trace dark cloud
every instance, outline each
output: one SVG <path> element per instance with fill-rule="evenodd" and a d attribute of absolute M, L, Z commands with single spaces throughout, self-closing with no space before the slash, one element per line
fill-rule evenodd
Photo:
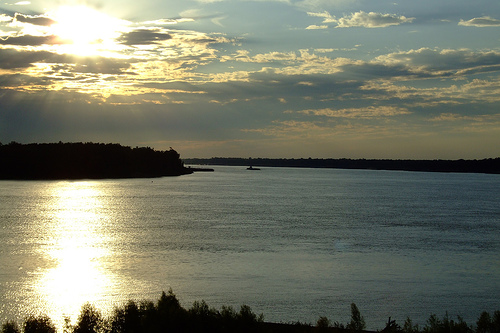
<path fill-rule="evenodd" d="M 144 45 L 161 43 L 161 42 L 172 39 L 172 37 L 169 33 L 165 32 L 160 29 L 138 29 L 133 31 L 123 34 L 119 41 L 121 43 L 127 45 Z"/>
<path fill-rule="evenodd" d="M 24 35 L 22 36 L 16 36 L 8 37 L 4 39 L 0 38 L 0 45 L 24 46 L 37 46 L 47 44 L 47 45 L 58 44 L 63 44 L 63 41 L 54 36 L 38 36 Z"/>
<path fill-rule="evenodd" d="M 21 51 L 13 49 L 0 49 L 0 68 L 5 69 L 20 69 L 32 67 L 34 63 L 44 63 L 51 64 L 51 67 L 54 72 L 67 72 L 105 74 L 134 74 L 127 71 L 130 66 L 129 61 L 120 59 L 100 57 L 83 57 L 57 54 L 45 51 Z"/>
<path fill-rule="evenodd" d="M 9 74 L 7 75 L 0 75 L 0 89 L 9 87 L 30 86 L 40 86 L 49 85 L 52 81 L 45 78 L 36 77 L 20 74 Z"/>
<path fill-rule="evenodd" d="M 409 79 L 430 77 L 429 73 L 416 73 L 412 71 L 412 69 L 402 64 L 385 64 L 369 62 L 363 62 L 355 64 L 347 64 L 340 67 L 343 72 L 339 75 L 347 78 L 359 80 L 383 79 L 387 79 L 399 77 L 404 77 Z"/>
<path fill-rule="evenodd" d="M 405 66 L 414 74 L 434 76 L 462 74 L 465 73 L 471 74 L 475 72 L 497 71 L 500 64 L 500 52 L 494 51 L 488 51 L 452 50 L 441 50 L 435 49 L 424 48 L 405 52 L 400 52 L 378 57 L 377 59 L 387 66 Z"/>
<path fill-rule="evenodd" d="M 255 122 L 251 115 L 258 114 L 261 122 L 268 122 L 280 117 L 285 110 L 292 109 L 301 109 L 310 108 L 312 104 L 316 107 L 330 107 L 333 100 L 337 104 L 346 107 L 361 103 L 362 98 L 378 93 L 370 91 L 362 91 L 363 81 L 343 78 L 337 75 L 317 74 L 286 75 L 271 71 L 251 73 L 246 81 L 232 81 L 221 83 L 206 83 L 202 85 L 206 94 L 202 96 L 207 96 L 219 105 L 219 109 L 226 109 L 231 112 L 241 113 L 246 122 Z M 235 118 L 234 122 L 239 122 Z"/>
<path fill-rule="evenodd" d="M 28 23 L 34 25 L 45 26 L 49 26 L 57 22 L 47 17 L 41 16 L 36 16 L 26 15 L 18 13 L 15 14 L 15 19 L 19 22 Z"/>
<path fill-rule="evenodd" d="M 110 97 L 111 103 L 101 103 L 95 100 L 91 100 L 88 95 L 76 93 L 65 89 L 51 92 L 50 98 L 46 98 L 46 93 L 28 93 L 0 89 L 0 96 L 2 100 L 2 106 L 0 110 L 0 142 L 8 142 L 12 140 L 23 142 L 38 142 L 63 140 L 68 141 L 96 141 L 113 142 L 118 141 L 124 144 L 156 139 L 160 136 L 191 140 L 194 138 L 203 139 L 206 132 L 212 130 L 213 135 L 223 136 L 221 128 L 223 123 L 229 127 L 229 122 L 224 122 L 224 114 L 214 112 L 218 105 L 206 103 L 195 107 L 180 105 L 175 105 L 166 112 L 164 105 L 157 105 L 153 103 L 142 102 L 139 110 L 136 104 L 127 104 L 128 99 L 124 99 L 123 104 L 111 102 L 120 102 Z"/>
<path fill-rule="evenodd" d="M 19 51 L 12 49 L 0 49 L 0 68 L 5 69 L 11 69 L 26 68 L 31 67 L 33 63 L 40 62 L 44 62 L 53 57 L 54 57 L 54 54 L 49 52 L 43 51 Z"/>

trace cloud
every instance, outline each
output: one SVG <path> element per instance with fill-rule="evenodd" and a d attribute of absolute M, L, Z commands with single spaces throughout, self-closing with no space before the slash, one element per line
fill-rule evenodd
<path fill-rule="evenodd" d="M 465 21 L 461 19 L 458 25 L 464 26 L 475 27 L 495 27 L 500 26 L 500 20 L 491 18 L 492 17 L 486 16 L 482 16 L 484 17 L 475 18 Z"/>
<path fill-rule="evenodd" d="M 13 18 L 10 16 L 6 14 L 2 14 L 4 13 L 0 14 L 0 22 L 12 22 Z"/>
<path fill-rule="evenodd" d="M 318 17 L 323 19 L 323 22 L 321 23 L 335 23 L 337 22 L 336 18 L 332 16 L 329 12 L 325 11 L 321 12 L 307 12 L 308 15 L 314 17 Z"/>
<path fill-rule="evenodd" d="M 474 51 L 466 49 L 438 49 L 422 48 L 420 49 L 393 53 L 377 57 L 374 62 L 388 66 L 403 66 L 413 73 L 418 74 L 425 74 L 431 76 L 441 76 L 462 75 L 489 72 L 496 72 L 500 71 L 500 51 Z"/>
<path fill-rule="evenodd" d="M 329 27 L 326 25 L 319 25 L 321 26 L 315 25 L 308 25 L 310 26 L 306 27 L 306 30 L 313 30 L 326 29 Z"/>
<path fill-rule="evenodd" d="M 166 98 L 165 92 L 170 95 L 172 90 L 149 84 L 181 80 L 205 81 L 209 75 L 195 72 L 194 69 L 214 61 L 218 51 L 211 44 L 221 45 L 233 42 L 220 34 L 210 34 L 189 30 L 168 30 L 158 25 L 150 27 L 143 25 L 139 28 L 135 28 L 133 23 L 120 30 L 111 39 L 104 42 L 99 41 L 85 47 L 102 47 L 104 52 L 80 55 L 71 50 L 72 40 L 65 41 L 58 36 L 51 35 L 51 30 L 44 27 L 50 21 L 43 21 L 36 17 L 17 14 L 19 31 L 1 32 L 4 36 L 0 38 L 0 74 L 0 88 L 8 86 L 11 90 L 26 91 L 55 91 L 61 89 L 87 95 L 89 99 L 97 97 L 105 100 L 113 96 L 130 97 L 149 94 L 142 102 L 153 101 L 158 104 L 165 103 L 185 103 L 187 100 Z M 9 26 L 15 14 L 0 20 L 0 28 Z M 116 102 L 121 105 L 128 105 L 140 103 L 136 100 L 121 100 Z M 34 82 L 43 82 L 44 86 L 38 83 L 26 84 L 26 77 L 32 77 Z M 14 72 L 25 76 L 21 82 Z"/>
<path fill-rule="evenodd" d="M 18 13 L 16 13 L 14 18 L 16 22 L 28 23 L 33 25 L 44 26 L 49 26 L 57 22 L 48 17 L 42 16 L 37 15 L 37 16 L 26 15 Z"/>
<path fill-rule="evenodd" d="M 131 64 L 127 60 L 111 58 L 99 57 L 87 57 L 81 58 L 77 57 L 73 57 L 72 61 L 70 62 L 70 66 L 72 66 L 71 71 L 78 73 L 92 73 L 96 74 L 100 76 L 104 76 L 108 74 L 118 74 L 116 75 L 125 74 L 134 74 L 131 72 L 127 72 Z"/>
<path fill-rule="evenodd" d="M 266 73 L 274 75 L 281 75 L 298 77 L 306 75 L 328 75 L 332 77 L 344 79 L 348 78 L 359 81 L 382 80 L 396 79 L 400 81 L 411 80 L 419 80 L 435 78 L 450 79 L 458 79 L 475 74 L 500 72 L 500 51 L 477 51 L 462 49 L 438 49 L 423 48 L 415 50 L 403 51 L 390 53 L 376 57 L 370 60 L 357 60 L 349 58 L 325 56 L 324 54 L 334 49 L 304 50 L 297 52 L 272 52 L 252 55 L 249 51 L 240 50 L 234 54 L 220 57 L 225 63 L 232 62 L 236 67 L 238 62 L 259 64 L 263 67 L 260 72 L 253 72 L 252 77 L 261 76 Z M 220 83 L 225 75 L 229 81 L 234 81 L 237 77 L 228 73 L 223 76 L 220 72 L 217 77 Z M 248 80 L 249 75 L 240 75 L 241 79 Z M 309 82 L 314 86 L 314 81 L 300 80 L 304 82 Z"/>
<path fill-rule="evenodd" d="M 236 55 L 230 57 L 226 57 L 225 60 L 230 60 L 230 59 L 241 62 L 266 63 L 281 63 L 281 64 L 297 60 L 297 54 L 294 52 L 273 52 L 262 54 L 257 54 L 253 56 L 250 56 L 248 51 L 238 51 Z"/>
<path fill-rule="evenodd" d="M 33 66 L 33 63 L 41 62 L 45 61 L 53 56 L 53 54 L 49 52 L 43 51 L 20 51 L 12 49 L 0 49 L 0 68 L 5 69 L 15 69 L 28 68 Z"/>
<path fill-rule="evenodd" d="M 50 36 L 39 36 L 24 35 L 20 36 L 15 36 L 7 37 L 4 39 L 0 38 L 0 45 L 8 45 L 29 46 L 38 46 L 46 44 L 60 44 L 61 42 L 57 37 L 49 35 Z"/>
<path fill-rule="evenodd" d="M 453 113 L 443 113 L 433 118 L 429 119 L 429 121 L 434 122 L 446 122 L 467 121 L 480 122 L 487 123 L 491 125 L 496 123 L 496 126 L 500 125 L 500 114 L 490 115 L 479 115 L 471 116 L 460 114 Z"/>
<path fill-rule="evenodd" d="M 80 73 L 93 73 L 102 75 L 111 74 L 125 74 L 130 65 L 130 61 L 124 59 L 100 57 L 99 56 L 87 57 L 60 54 L 42 50 L 37 51 L 32 48 L 25 49 L 5 48 L 0 48 L 0 68 L 8 70 L 31 68 L 29 75 L 40 78 L 46 77 L 47 82 L 53 80 L 56 76 L 75 77 Z M 26 36 L 26 42 L 34 39 L 38 43 L 34 36 Z M 21 41 L 16 41 L 17 44 L 8 44 L 9 46 L 16 45 L 21 45 Z M 10 38 L 2 43 L 10 42 Z M 34 68 L 39 68 L 40 73 Z M 29 44 L 35 47 L 36 44 Z M 23 47 L 27 44 L 23 42 Z"/>
<path fill-rule="evenodd" d="M 408 18 L 404 16 L 400 16 L 393 14 L 386 14 L 371 12 L 367 13 L 363 11 L 359 11 L 348 16 L 343 17 L 337 20 L 337 28 L 361 27 L 370 28 L 382 28 L 405 23 L 410 23 L 416 18 Z"/>
<path fill-rule="evenodd" d="M 393 14 L 386 14 L 371 12 L 368 13 L 363 11 L 356 12 L 338 19 L 326 11 L 321 12 L 308 12 L 308 16 L 323 18 L 322 24 L 335 24 L 337 28 L 363 27 L 366 28 L 383 28 L 395 25 L 399 25 L 405 23 L 410 23 L 416 18 L 408 18 L 404 16 L 400 16 Z M 319 27 L 325 27 L 325 25 L 319 26 L 315 25 L 311 25 L 306 28 L 309 29 L 313 29 Z"/>
<path fill-rule="evenodd" d="M 161 29 L 155 28 L 150 29 L 140 29 L 134 30 L 124 34 L 119 38 L 119 42 L 126 45 L 139 45 L 158 44 L 164 41 L 172 39 L 172 36 L 167 32 Z"/>
<path fill-rule="evenodd" d="M 322 53 L 330 53 L 336 50 L 337 49 L 331 48 L 318 48 L 314 49 L 315 52 Z"/>
<path fill-rule="evenodd" d="M 297 113 L 308 115 L 329 117 L 330 118 L 360 118 L 387 117 L 401 115 L 406 115 L 412 113 L 406 108 L 385 105 L 387 106 L 370 106 L 362 108 L 330 109 L 332 108 L 320 109 L 313 109 L 298 111 Z"/>
<path fill-rule="evenodd" d="M 144 25 L 152 25 L 156 26 L 160 25 L 169 25 L 187 22 L 193 22 L 195 18 L 179 17 L 177 18 L 167 18 L 154 20 L 142 22 L 139 24 Z"/>
<path fill-rule="evenodd" d="M 470 123 L 480 115 L 497 114 L 500 104 L 500 52 L 475 50 L 463 48 L 449 49 L 429 48 L 405 49 L 405 43 L 382 45 L 377 42 L 376 49 L 356 31 L 346 29 L 322 34 L 301 31 L 277 44 L 273 38 L 272 46 L 261 31 L 249 31 L 248 36 L 229 28 L 223 33 L 211 33 L 180 28 L 167 29 L 166 25 L 206 18 L 201 12 L 191 12 L 192 16 L 177 18 L 132 22 L 119 29 L 108 42 L 111 47 L 104 52 L 85 57 L 65 51 L 67 46 L 53 36 L 54 32 L 47 28 L 50 17 L 18 14 L 16 27 L 12 25 L 15 15 L 0 16 L 3 37 L 0 41 L 0 124 L 22 123 L 27 125 L 23 130 L 9 129 L 10 134 L 0 133 L 0 138 L 29 137 L 36 141 L 65 134 L 76 140 L 94 140 L 96 132 L 101 140 L 145 140 L 167 141 L 171 139 L 219 142 L 226 138 L 233 142 L 251 137 L 266 143 L 275 139 L 297 144 L 308 140 L 293 141 L 293 137 L 315 140 L 319 148 L 340 134 L 362 137 L 366 135 L 399 135 L 409 126 L 438 126 L 443 130 L 455 118 Z M 413 18 L 390 14 L 357 12 L 339 18 L 320 10 L 309 13 L 310 29 L 325 29 L 329 27 L 383 27 L 413 22 Z M 346 48 L 363 42 L 362 52 L 353 52 Z M 232 12 L 227 12 L 227 25 L 233 24 Z M 191 26 L 212 29 L 214 26 L 196 23 Z M 405 51 L 393 52 L 396 44 Z M 307 41 L 298 42 L 307 35 Z"/>

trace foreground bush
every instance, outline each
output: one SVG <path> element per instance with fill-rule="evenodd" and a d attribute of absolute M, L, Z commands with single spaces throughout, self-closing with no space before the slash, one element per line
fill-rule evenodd
<path fill-rule="evenodd" d="M 223 306 L 221 311 L 209 307 L 205 301 L 195 302 L 191 308 L 187 310 L 182 307 L 171 290 L 167 293 L 163 292 L 157 303 L 149 302 L 138 303 L 131 301 L 121 307 L 116 308 L 110 318 L 105 320 L 97 310 L 90 305 L 85 305 L 75 326 L 71 328 L 73 333 L 105 333 L 174 332 L 250 332 L 257 331 L 259 324 L 263 322 L 263 317 L 253 313 L 250 307 L 243 305 L 238 313 L 231 307 Z"/>
<path fill-rule="evenodd" d="M 42 317 L 29 317 L 25 322 L 24 329 L 24 333 L 55 333 L 56 329 L 54 325 L 49 318 L 45 316 L 40 316 Z"/>
<path fill-rule="evenodd" d="M 67 322 L 63 333 L 177 333 L 192 332 L 196 333 L 255 332 L 276 333 L 293 332 L 335 332 L 344 331 L 348 333 L 365 331 L 365 321 L 358 307 L 352 302 L 351 307 L 351 320 L 345 325 L 338 322 L 333 323 L 326 317 L 320 317 L 314 327 L 310 324 L 282 324 L 264 323 L 263 315 L 256 315 L 249 306 L 243 304 L 238 312 L 230 306 L 222 306 L 221 310 L 209 307 L 205 301 L 195 301 L 190 309 L 183 308 L 175 295 L 170 289 L 168 293 L 163 292 L 160 298 L 157 302 L 144 301 L 139 303 L 132 301 L 114 309 L 113 314 L 108 318 L 104 318 L 98 310 L 91 304 L 86 304 L 82 307 L 81 312 L 74 326 Z M 402 326 L 389 318 L 384 329 L 379 332 L 386 333 L 500 333 L 500 311 L 495 311 L 492 316 L 487 312 L 482 313 L 474 326 L 466 324 L 460 316 L 455 320 L 449 318 L 448 313 L 441 319 L 435 315 L 431 315 L 425 326 L 421 329 L 408 318 Z M 22 332 L 14 321 L 9 321 L 3 324 L 1 333 L 56 333 L 56 328 L 49 318 L 45 316 L 27 318 L 24 323 Z"/>

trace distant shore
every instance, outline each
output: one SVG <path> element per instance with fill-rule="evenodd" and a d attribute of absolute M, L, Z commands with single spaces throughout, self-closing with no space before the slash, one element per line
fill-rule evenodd
<path fill-rule="evenodd" d="M 320 168 L 355 169 L 408 171 L 458 173 L 477 173 L 500 174 L 500 157 L 477 160 L 402 160 L 380 159 L 302 159 L 249 158 L 234 158 L 215 157 L 211 158 L 190 158 L 184 159 L 185 164 L 198 165 L 211 165 L 267 167 Z"/>

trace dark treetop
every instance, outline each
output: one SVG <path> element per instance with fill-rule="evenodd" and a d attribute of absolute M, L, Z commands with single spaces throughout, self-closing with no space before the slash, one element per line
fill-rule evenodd
<path fill-rule="evenodd" d="M 173 149 L 166 151 L 157 151 L 150 148 L 134 148 L 113 144 L 89 143 L 71 143 L 21 144 L 13 142 L 3 146 L 0 142 L 0 179 L 24 179 L 28 180 L 41 179 L 93 179 L 116 178 L 143 178 L 169 176 L 174 176 L 192 173 L 191 169 L 185 168 L 179 154 Z"/>

